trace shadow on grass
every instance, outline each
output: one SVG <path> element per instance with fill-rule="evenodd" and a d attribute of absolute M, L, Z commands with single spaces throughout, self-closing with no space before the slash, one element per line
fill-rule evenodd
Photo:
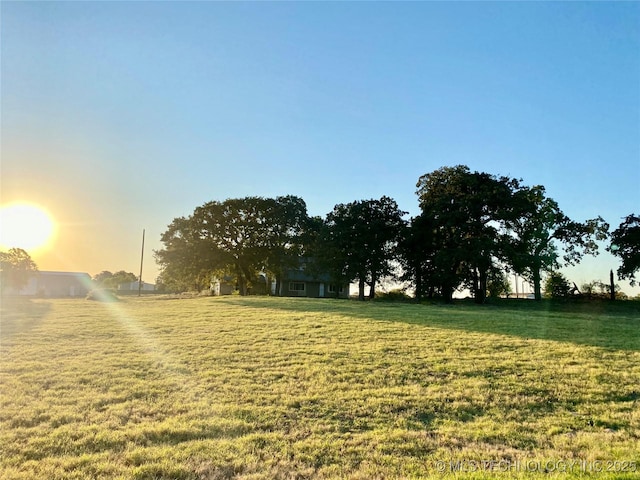
<path fill-rule="evenodd" d="M 332 314 L 378 321 L 401 322 L 431 327 L 471 332 L 516 336 L 520 338 L 559 341 L 618 350 L 640 351 L 640 301 L 628 301 L 611 303 L 603 301 L 581 302 L 559 302 L 544 300 L 539 302 L 528 300 L 501 300 L 485 305 L 476 305 L 468 301 L 458 301 L 451 304 L 419 304 L 384 302 L 359 302 L 351 300 L 261 297 L 233 297 L 224 301 L 249 307 Z"/>
<path fill-rule="evenodd" d="M 51 307 L 49 303 L 40 301 L 35 302 L 27 298 L 11 297 L 5 297 L 1 299 L 0 316 L 0 342 L 4 347 L 16 334 L 26 333 L 38 326 L 49 311 Z"/>

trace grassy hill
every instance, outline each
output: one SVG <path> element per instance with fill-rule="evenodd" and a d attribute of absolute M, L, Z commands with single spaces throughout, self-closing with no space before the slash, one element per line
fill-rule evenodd
<path fill-rule="evenodd" d="M 231 297 L 180 299 L 142 297 L 109 304 L 77 300 L 3 301 L 0 329 L 0 478 L 123 479 L 457 478 L 568 478 L 638 478 L 640 467 L 640 310 L 637 302 L 581 304 L 506 302 L 491 306 L 385 304 L 330 300 Z"/>

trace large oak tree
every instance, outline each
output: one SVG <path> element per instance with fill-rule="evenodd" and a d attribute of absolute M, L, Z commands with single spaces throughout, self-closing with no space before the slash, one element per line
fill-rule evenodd
<path fill-rule="evenodd" d="M 417 184 L 417 193 L 422 211 L 422 220 L 414 226 L 421 229 L 427 224 L 433 244 L 428 250 L 434 254 L 431 260 L 432 280 L 438 283 L 438 287 L 446 301 L 450 301 L 456 288 L 463 284 L 470 289 L 478 303 L 483 303 L 486 296 L 488 275 L 501 253 L 500 229 L 511 208 L 510 201 L 513 190 L 518 187 L 518 181 L 507 177 L 498 177 L 482 172 L 471 172 L 467 166 L 460 165 L 452 167 L 443 167 L 421 177 Z"/>
<path fill-rule="evenodd" d="M 532 283 L 534 287 L 534 295 L 537 300 L 542 299 L 541 285 L 543 272 L 552 270 L 564 265 L 576 265 L 584 255 L 598 255 L 598 242 L 607 238 L 608 224 L 600 217 L 580 222 L 572 220 L 562 212 L 556 201 L 546 196 L 544 186 L 521 187 L 512 197 L 512 213 L 507 222 L 507 232 L 506 239 L 509 246 L 508 260 L 513 269 Z"/>
<path fill-rule="evenodd" d="M 196 208 L 191 216 L 175 218 L 161 238 L 165 248 L 155 252 L 156 258 L 162 269 L 161 275 L 162 281 L 184 287 L 191 285 L 199 290 L 206 287 L 214 273 L 233 275 L 242 295 L 246 295 L 258 272 L 269 272 L 279 279 L 284 270 L 297 262 L 301 251 L 299 240 L 307 220 L 306 204 L 299 197 L 287 196 L 278 198 L 249 197 L 208 202 Z"/>
<path fill-rule="evenodd" d="M 396 257 L 396 249 L 404 224 L 403 216 L 406 212 L 400 211 L 394 199 L 384 196 L 379 199 L 356 201 L 346 204 L 339 204 L 327 215 L 323 246 L 319 252 L 333 277 L 358 282 L 359 286 L 359 299 L 364 300 L 365 284 L 369 285 L 369 297 L 374 298 L 377 284 L 384 277 L 391 274 L 393 268 L 392 263 Z"/>

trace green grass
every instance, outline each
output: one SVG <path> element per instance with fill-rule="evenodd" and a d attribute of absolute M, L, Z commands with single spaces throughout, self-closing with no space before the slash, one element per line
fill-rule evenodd
<path fill-rule="evenodd" d="M 462 303 L 451 306 L 372 303 L 330 300 L 225 297 L 219 298 L 168 299 L 142 297 L 109 304 L 77 300 L 4 301 L 0 327 L 0 478 L 123 479 L 457 478 L 566 478 L 563 468 L 574 478 L 637 478 L 640 467 L 640 312 L 637 303 L 562 304 L 508 301 L 481 307 Z M 489 472 L 481 461 L 502 461 Z M 450 471 L 460 461 L 465 474 Z"/>

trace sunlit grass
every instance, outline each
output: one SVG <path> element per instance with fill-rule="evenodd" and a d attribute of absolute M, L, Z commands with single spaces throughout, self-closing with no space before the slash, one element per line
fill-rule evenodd
<path fill-rule="evenodd" d="M 2 313 L 1 343 L 0 478 L 270 479 L 275 478 L 417 478 L 440 475 L 438 468 L 456 461 L 616 461 L 640 463 L 640 316 L 636 304 L 575 306 L 518 302 L 486 307 L 363 303 L 329 300 L 224 297 L 192 299 L 129 298 L 114 304 L 72 300 L 41 300 L 5 302 Z M 565 478 L 566 473 L 480 472 L 474 476 Z M 616 471 L 593 476 L 620 478 L 621 463 Z M 579 478 L 583 471 L 576 466 L 570 473 Z"/>

